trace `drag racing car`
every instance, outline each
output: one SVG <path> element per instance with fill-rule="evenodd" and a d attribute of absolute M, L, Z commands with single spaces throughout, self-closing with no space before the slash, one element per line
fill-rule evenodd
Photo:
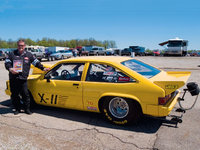
<path fill-rule="evenodd" d="M 180 98 L 180 88 L 185 85 L 191 73 L 186 71 L 176 72 L 178 71 L 171 71 L 167 72 L 152 66 L 136 59 L 130 57 L 112 56 L 91 56 L 87 57 L 70 58 L 66 60 L 62 60 L 51 66 L 51 68 L 48 72 L 44 72 L 38 69 L 33 67 L 32 73 L 28 78 L 28 89 L 29 89 L 32 101 L 38 104 L 42 105 L 86 111 L 101 113 L 109 121 L 116 124 L 124 124 L 135 123 L 144 115 L 159 117 L 163 117 L 168 116 Z M 199 95 L 199 90 L 198 85 L 192 82 L 185 91 L 189 90 L 192 95 Z M 7 80 L 7 85 L 6 94 L 10 95 L 10 90 L 9 83 Z"/>

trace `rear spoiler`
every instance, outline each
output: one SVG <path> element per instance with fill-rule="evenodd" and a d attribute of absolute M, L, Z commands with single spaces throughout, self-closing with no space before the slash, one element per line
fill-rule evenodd
<path fill-rule="evenodd" d="M 166 94 L 166 95 L 170 94 L 180 88 L 185 85 L 187 81 L 191 74 L 191 72 L 182 71 L 178 72 L 168 71 L 165 76 L 160 76 L 159 80 L 158 78 L 153 81 L 154 83 L 160 87 L 165 90 Z"/>

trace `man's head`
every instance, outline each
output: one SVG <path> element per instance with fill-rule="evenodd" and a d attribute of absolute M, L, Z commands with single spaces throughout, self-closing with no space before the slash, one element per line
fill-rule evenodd
<path fill-rule="evenodd" d="M 21 53 L 23 53 L 24 50 L 26 45 L 25 46 L 25 41 L 23 40 L 19 40 L 17 43 L 18 47 L 18 51 Z"/>

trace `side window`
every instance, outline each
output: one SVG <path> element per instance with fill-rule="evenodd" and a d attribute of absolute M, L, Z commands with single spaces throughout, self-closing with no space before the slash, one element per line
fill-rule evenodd
<path fill-rule="evenodd" d="M 135 82 L 135 80 L 131 78 L 117 69 L 109 65 L 103 64 L 90 64 L 89 70 L 88 70 L 86 78 L 86 81 L 95 82 L 105 82 L 116 83 L 120 83 Z"/>
<path fill-rule="evenodd" d="M 84 63 L 62 63 L 64 64 L 60 64 L 55 67 L 45 76 L 49 76 L 51 80 L 68 80 L 81 81 L 81 78 L 84 67 Z"/>

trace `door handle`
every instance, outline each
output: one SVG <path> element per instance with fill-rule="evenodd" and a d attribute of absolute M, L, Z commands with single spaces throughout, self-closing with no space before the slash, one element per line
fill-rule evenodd
<path fill-rule="evenodd" d="M 73 83 L 73 86 L 79 86 L 79 84 Z"/>

